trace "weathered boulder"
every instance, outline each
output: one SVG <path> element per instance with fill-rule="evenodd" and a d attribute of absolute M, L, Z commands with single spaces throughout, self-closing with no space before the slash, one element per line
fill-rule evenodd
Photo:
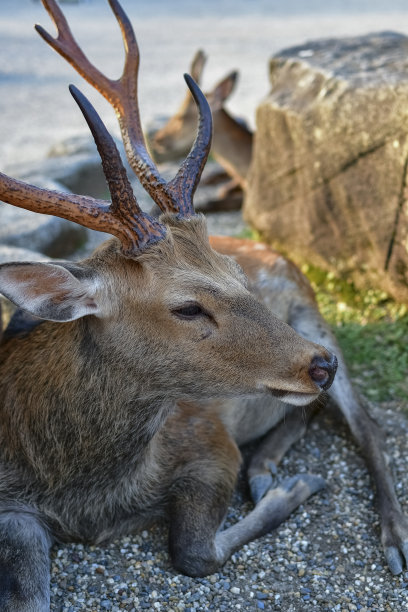
<path fill-rule="evenodd" d="M 256 139 L 244 212 L 245 218 L 279 248 L 283 249 L 298 261 L 305 260 L 327 269 L 341 270 L 351 275 L 357 284 L 381 287 L 398 299 L 408 300 L 408 204 L 406 191 L 408 158 L 408 38 L 397 33 L 385 32 L 353 38 L 319 40 L 283 51 L 270 60 L 271 93 L 258 109 Z"/>
<path fill-rule="evenodd" d="M 63 257 L 72 253 L 86 240 L 86 230 L 78 225 L 56 217 L 35 213 L 0 202 L 0 244 L 21 248 L 27 248 L 54 257 Z M 44 188 L 62 191 L 66 191 L 65 187 L 40 176 L 27 177 L 27 181 Z"/>

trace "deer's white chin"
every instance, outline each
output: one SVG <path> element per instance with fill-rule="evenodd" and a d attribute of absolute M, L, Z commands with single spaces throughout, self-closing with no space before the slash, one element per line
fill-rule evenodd
<path fill-rule="evenodd" d="M 299 393 L 287 393 L 281 398 L 283 402 L 285 402 L 295 406 L 304 406 L 309 404 L 316 399 L 321 394 L 318 392 L 316 393 L 309 393 L 305 394 Z"/>
<path fill-rule="evenodd" d="M 306 393 L 276 390 L 266 386 L 268 392 L 276 398 L 285 403 L 296 406 L 304 406 L 309 404 L 316 399 L 320 395 L 321 391 L 317 389 L 315 393 Z"/>

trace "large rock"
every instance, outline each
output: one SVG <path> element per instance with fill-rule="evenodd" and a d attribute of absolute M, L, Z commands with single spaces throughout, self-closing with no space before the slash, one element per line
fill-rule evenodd
<path fill-rule="evenodd" d="M 386 32 L 354 38 L 320 40 L 280 52 L 270 63 L 271 94 L 258 108 L 256 140 L 244 213 L 246 219 L 278 247 L 285 250 L 297 260 L 306 260 L 327 269 L 339 269 L 352 275 L 357 284 L 370 284 L 381 287 L 398 299 L 408 300 L 408 207 L 406 191 L 408 156 L 408 38 L 395 33 Z"/>
<path fill-rule="evenodd" d="M 21 248 L 27 248 L 54 257 L 64 257 L 74 252 L 86 239 L 86 230 L 77 224 L 52 216 L 35 213 L 0 202 L 0 244 Z M 28 181 L 40 187 L 62 191 L 67 191 L 64 187 L 40 176 L 27 177 Z"/>
<path fill-rule="evenodd" d="M 27 249 L 23 248 L 19 248 L 0 245 L 0 264 L 12 262 L 44 262 L 51 261 L 51 259 L 45 255 L 41 253 Z"/>

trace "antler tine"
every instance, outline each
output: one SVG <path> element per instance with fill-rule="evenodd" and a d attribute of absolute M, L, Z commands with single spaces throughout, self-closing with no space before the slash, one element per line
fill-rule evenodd
<path fill-rule="evenodd" d="M 104 170 L 112 196 L 112 202 L 74 194 L 67 194 L 33 186 L 0 173 L 0 200 L 31 211 L 61 217 L 92 229 L 109 233 L 119 238 L 122 244 L 122 252 L 127 256 L 131 256 L 164 237 L 165 227 L 141 211 L 134 196 L 119 154 L 113 141 L 95 110 L 87 99 L 72 85 L 70 89 L 92 131 L 100 153 Z"/>
<path fill-rule="evenodd" d="M 121 29 L 125 47 L 126 57 L 122 76 L 117 80 L 108 79 L 87 59 L 73 37 L 65 18 L 55 0 L 41 0 L 55 23 L 58 31 L 58 38 L 53 38 L 40 26 L 35 27 L 44 40 L 69 62 L 75 69 L 109 101 L 114 108 L 118 118 L 126 153 L 129 163 L 145 189 L 163 212 L 175 212 L 183 214 L 194 214 L 192 202 L 186 207 L 186 197 L 180 202 L 179 186 L 181 182 L 180 170 L 174 180 L 168 183 L 162 178 L 155 164 L 148 153 L 144 138 L 138 109 L 137 82 L 139 62 L 139 51 L 135 35 L 129 19 L 117 0 L 108 0 Z M 188 158 L 182 166 L 184 172 L 192 174 L 185 177 L 184 182 L 195 186 L 189 192 L 189 197 L 192 197 L 205 163 L 193 164 L 192 159 L 201 158 L 201 150 L 203 138 L 198 137 Z M 205 159 L 209 153 L 205 151 Z"/>
<path fill-rule="evenodd" d="M 137 81 L 139 61 L 139 54 L 136 39 L 131 24 L 119 3 L 115 0 L 108 1 L 118 21 L 125 44 L 126 57 L 124 69 L 121 78 L 117 80 L 109 79 L 98 70 L 86 57 L 74 38 L 63 13 L 55 0 L 42 0 L 43 4 L 57 28 L 58 35 L 55 39 L 39 25 L 35 26 L 36 30 L 49 45 L 70 63 L 81 76 L 101 93 L 114 108 L 118 118 L 125 148 L 130 164 L 146 190 L 163 211 L 177 212 L 177 203 L 173 201 L 166 188 L 167 186 L 147 152 L 139 115 L 137 97 Z"/>
<path fill-rule="evenodd" d="M 176 176 L 169 184 L 173 192 L 177 194 L 181 214 L 193 214 L 193 196 L 198 184 L 210 151 L 212 136 L 212 117 L 210 108 L 206 98 L 198 86 L 190 75 L 185 74 L 184 77 L 197 105 L 199 113 L 199 124 L 196 139 L 188 156 L 180 168 Z"/>
<path fill-rule="evenodd" d="M 68 220 L 84 225 L 83 218 L 88 217 L 93 218 L 95 223 L 93 229 L 98 229 L 106 232 L 105 223 L 109 210 L 110 203 L 106 201 L 92 198 L 87 196 L 81 196 L 73 194 L 67 194 L 37 187 L 10 177 L 0 172 L 0 200 L 21 208 L 35 212 L 62 217 Z"/>
<path fill-rule="evenodd" d="M 164 237 L 165 233 L 164 226 L 143 212 L 139 206 L 135 197 L 124 167 L 118 150 L 113 139 L 109 133 L 95 109 L 86 97 L 74 86 L 70 85 L 69 89 L 85 118 L 92 133 L 100 155 L 104 172 L 109 188 L 112 200 L 110 211 L 111 216 L 117 226 L 124 254 L 131 255 Z"/>
<path fill-rule="evenodd" d="M 134 110 L 139 118 L 138 107 L 137 83 L 140 59 L 138 44 L 133 28 L 129 19 L 120 4 L 115 0 L 108 0 L 110 6 L 118 22 L 121 31 L 125 49 L 125 62 L 121 82 L 130 89 L 129 96 L 136 103 Z M 144 139 L 143 133 L 140 129 L 140 138 Z M 137 126 L 140 128 L 140 119 Z"/>
<path fill-rule="evenodd" d="M 130 165 L 144 188 L 163 212 L 178 212 L 178 203 L 169 189 L 167 183 L 161 176 L 155 164 L 148 153 L 141 124 L 138 100 L 138 76 L 140 56 L 136 37 L 132 26 L 125 12 L 117 0 L 107 0 L 117 20 L 120 27 L 125 48 L 125 62 L 122 75 L 118 81 L 119 98 L 118 102 L 101 92 L 114 108 L 117 116 L 127 157 Z"/>
<path fill-rule="evenodd" d="M 78 73 L 103 95 L 114 105 L 114 99 L 118 98 L 118 82 L 110 79 L 98 70 L 87 58 L 75 40 L 72 34 L 67 21 L 62 11 L 55 0 L 41 0 L 44 6 L 55 25 L 58 33 L 57 38 L 54 38 L 41 26 L 36 23 L 35 28 L 42 38 L 74 67 Z"/>

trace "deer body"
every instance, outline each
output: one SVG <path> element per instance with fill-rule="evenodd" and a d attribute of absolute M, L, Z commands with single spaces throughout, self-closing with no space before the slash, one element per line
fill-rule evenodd
<path fill-rule="evenodd" d="M 143 264 L 125 260 L 112 243 L 101 249 L 87 262 L 71 268 L 77 275 L 91 273 L 118 295 L 110 296 L 108 312 L 63 323 L 43 322 L 30 331 L 4 340 L 1 346 L 1 376 L 0 389 L 2 422 L 1 447 L 14 473 L 17 467 L 24 472 L 24 487 L 38 492 L 34 502 L 45 510 L 48 503 L 50 516 L 57 514 L 63 526 L 64 535 L 98 542 L 101 532 L 116 528 L 94 520 L 105 504 L 118 506 L 119 516 L 126 512 L 150 516 L 154 506 L 161 507 L 175 470 L 169 460 L 173 456 L 183 463 L 175 440 L 173 448 L 164 450 L 160 431 L 180 400 L 191 401 L 249 393 L 282 387 L 282 392 L 302 394 L 301 404 L 317 396 L 319 391 L 308 372 L 312 360 L 322 349 L 300 339 L 291 329 L 269 314 L 242 285 L 242 272 L 223 256 L 212 254 L 204 233 L 204 220 L 197 219 L 178 229 L 183 241 L 176 266 L 172 247 L 163 259 L 166 244 L 161 244 L 159 259 L 147 253 L 142 256 Z M 209 313 L 216 309 L 217 322 L 206 317 L 194 324 L 167 314 L 170 308 L 186 300 L 176 276 L 184 275 L 187 294 L 205 303 Z M 209 273 L 194 269 L 193 261 L 205 255 Z M 284 381 L 280 372 L 278 381 L 272 364 L 278 361 L 288 373 Z M 185 327 L 190 328 L 188 339 L 175 341 Z M 158 303 L 157 288 L 150 286 L 153 281 L 166 295 Z M 24 363 L 24 380 L 19 379 L 19 363 Z M 286 334 L 285 349 L 275 347 L 282 339 Z M 44 491 L 52 491 L 50 499 L 44 504 Z M 177 438 L 186 436 L 180 424 Z M 166 275 L 168 286 L 164 286 L 160 274 Z M 52 376 L 43 363 L 52 364 Z M 204 286 L 208 296 L 197 295 Z M 77 496 L 90 500 L 81 505 Z M 196 420 L 203 411 L 196 407 Z M 306 355 L 298 354 L 302 345 Z M 291 356 L 295 345 L 297 357 Z M 234 352 L 230 345 L 234 337 Z M 21 466 L 21 456 L 27 459 Z"/>
<path fill-rule="evenodd" d="M 208 238 L 204 218 L 194 214 L 192 199 L 211 145 L 211 118 L 207 102 L 192 78 L 185 78 L 199 109 L 199 131 L 191 152 L 172 181 L 163 180 L 145 148 L 137 106 L 138 49 L 133 30 L 117 0 L 108 0 L 121 26 L 127 51 L 124 73 L 117 82 L 105 78 L 80 51 L 55 0 L 42 0 L 59 28 L 55 40 L 38 26 L 39 33 L 112 103 L 118 115 L 129 163 L 164 214 L 155 220 L 140 210 L 112 140 L 92 106 L 76 88 L 70 88 L 94 135 L 111 193 L 112 202 L 38 189 L 0 174 L 0 198 L 14 205 L 67 218 L 89 227 L 107 231 L 116 236 L 80 263 L 11 263 L 0 266 L 0 291 L 28 314 L 17 313 L 0 341 L 0 609 L 5 612 L 42 612 L 49 609 L 49 549 L 53 542 L 73 539 L 97 544 L 166 516 L 169 522 L 169 551 L 176 569 L 198 577 L 215 571 L 240 546 L 278 526 L 300 504 L 325 485 L 321 477 L 302 473 L 275 486 L 271 473 L 291 444 L 305 431 L 305 420 L 296 421 L 296 406 L 305 406 L 329 389 L 365 451 L 377 488 L 382 524 L 382 540 L 391 570 L 399 574 L 408 555 L 408 525 L 397 501 L 378 432 L 354 394 L 342 358 L 337 378 L 336 342 L 319 313 L 309 284 L 294 265 L 266 246 L 232 238 Z M 234 526 L 221 530 L 240 464 L 239 445 L 267 434 L 251 460 L 248 475 L 255 508 Z M 291 406 L 286 423 L 269 432 Z"/>
<path fill-rule="evenodd" d="M 247 127 L 239 122 L 223 108 L 214 112 L 213 118 L 214 124 L 214 133 L 218 135 L 214 138 L 213 151 L 214 157 L 225 170 L 235 183 L 245 190 L 247 185 L 247 176 L 252 156 L 253 134 Z"/>
<path fill-rule="evenodd" d="M 229 113 L 224 104 L 234 89 L 237 77 L 235 70 L 217 83 L 211 91 L 205 94 L 210 105 L 213 117 L 214 133 L 212 143 L 212 155 L 232 179 L 234 185 L 246 190 L 247 176 L 252 156 L 253 138 L 253 133 L 243 122 L 239 121 Z M 152 151 L 159 162 L 183 157 L 190 148 L 193 142 L 197 117 L 197 110 L 190 96 L 187 96 L 175 114 L 168 120 L 166 124 L 151 137 L 150 144 Z M 203 51 L 198 51 L 193 59 L 191 66 L 191 73 L 199 84 L 206 59 Z"/>
<path fill-rule="evenodd" d="M 98 313 L 62 323 L 49 321 L 6 333 L 0 346 L 0 443 L 0 542 L 4 550 L 23 550 L 24 569 L 6 558 L 8 580 L 19 584 L 19 596 L 14 599 L 0 587 L 0 601 L 4 610 L 47 609 L 48 549 L 54 539 L 98 543 L 140 527 L 164 516 L 171 516 L 170 547 L 175 565 L 189 574 L 202 575 L 215 570 L 240 545 L 282 521 L 291 510 L 322 486 L 321 478 L 305 475 L 289 492 L 276 490 L 271 500 L 266 496 L 261 504 L 262 516 L 254 515 L 237 539 L 235 532 L 217 539 L 216 532 L 228 505 L 241 459 L 233 435 L 242 441 L 260 433 L 222 419 L 222 398 L 241 394 L 271 394 L 261 412 L 273 413 L 275 393 L 295 404 L 304 404 L 316 397 L 332 376 L 334 365 L 312 371 L 315 360 L 334 361 L 327 350 L 301 338 L 248 292 L 242 270 L 229 258 L 210 249 L 202 217 L 185 221 L 166 217 L 167 238 L 135 259 L 124 258 L 116 239 L 101 247 L 88 261 L 63 265 L 63 293 L 49 295 L 49 269 L 58 287 L 57 266 L 45 264 L 8 264 L 1 269 L 2 290 L 31 309 L 51 309 L 53 318 L 72 316 L 67 311 L 70 277 L 65 278 L 65 270 L 82 283 L 86 302 L 93 299 Z M 201 303 L 207 314 L 192 320 L 177 308 L 193 299 Z M 210 550 L 203 550 L 189 522 L 206 522 L 210 510 L 214 521 L 203 526 L 201 534 Z M 27 278 L 27 266 L 36 278 L 33 298 Z M 189 500 L 196 485 L 201 500 L 199 509 Z M 282 516 L 273 511 L 287 497 L 290 502 Z M 36 588 L 26 599 L 20 593 L 35 580 Z M 11 287 L 11 277 L 17 274 L 19 285 Z M 42 602 L 41 607 L 31 607 L 35 598 Z M 37 302 L 47 293 L 46 304 Z M 263 416 L 263 430 L 269 420 Z"/>

